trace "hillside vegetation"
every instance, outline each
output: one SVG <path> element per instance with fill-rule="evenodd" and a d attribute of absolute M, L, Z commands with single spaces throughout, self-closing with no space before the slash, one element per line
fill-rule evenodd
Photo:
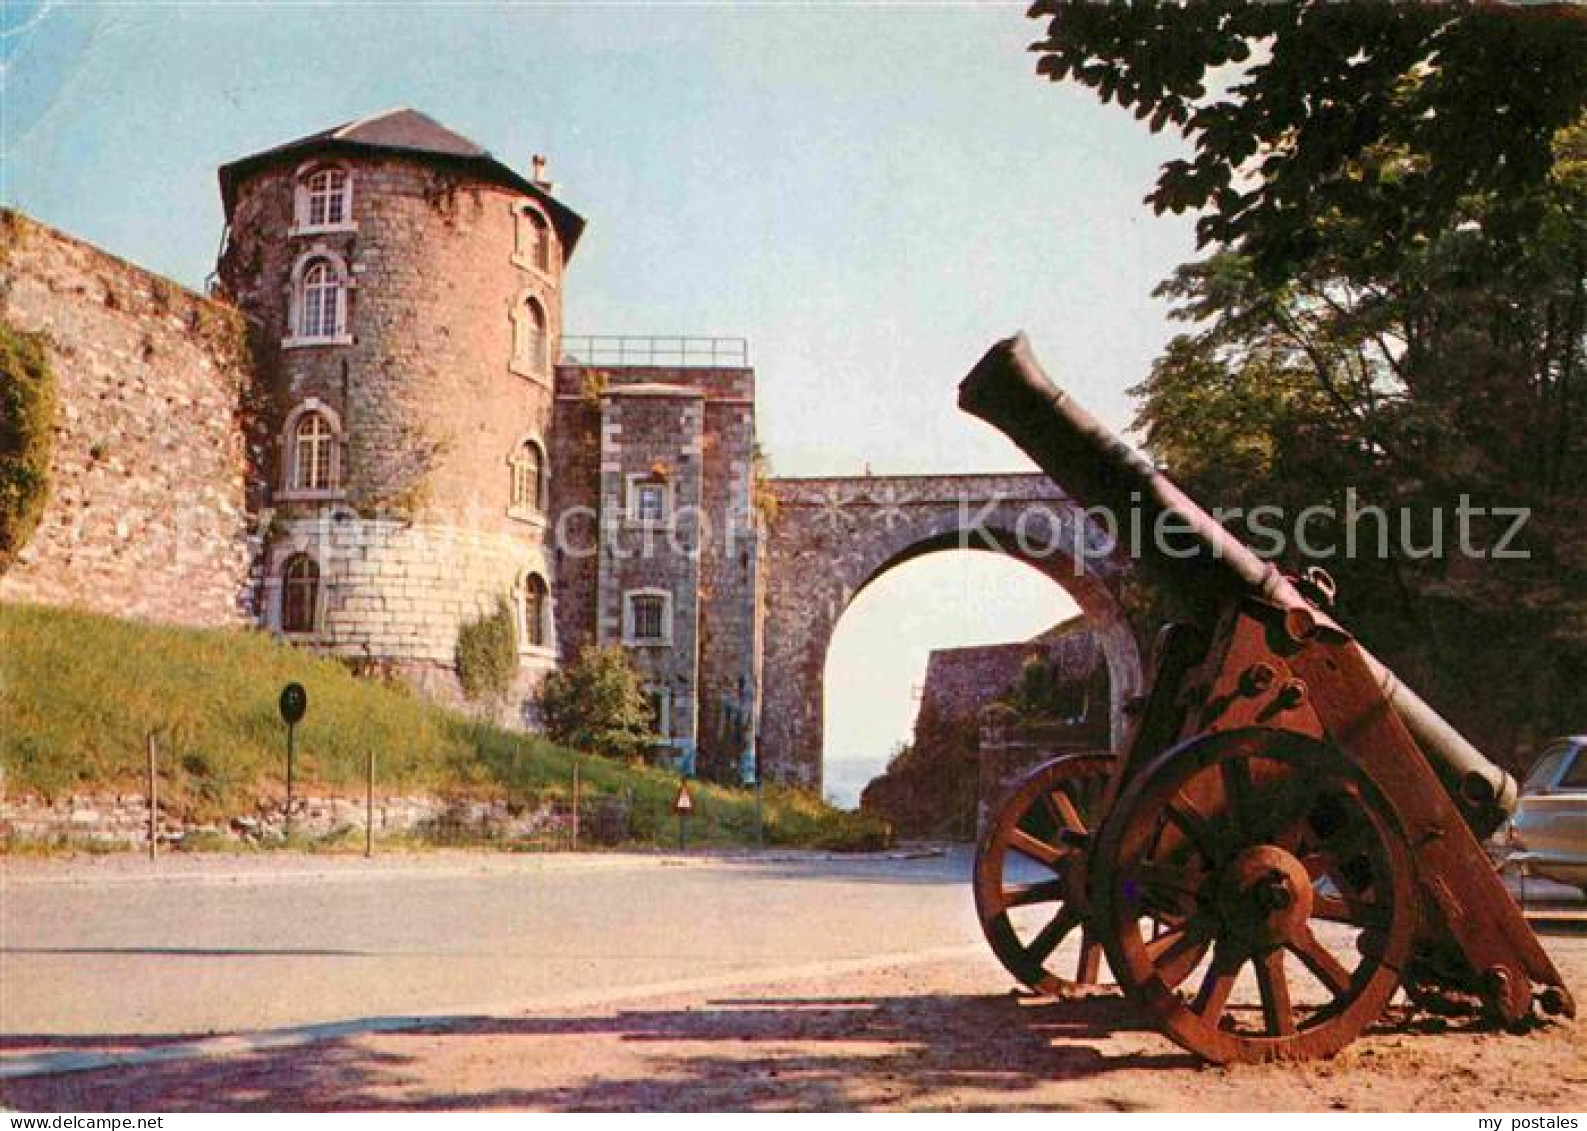
<path fill-rule="evenodd" d="M 339 662 L 307 654 L 254 631 L 175 628 L 39 606 L 0 605 L 0 758 L 7 792 L 52 796 L 110 791 L 142 792 L 147 734 L 160 736 L 163 804 L 172 811 L 207 820 L 238 813 L 284 790 L 284 729 L 276 709 L 281 687 L 294 680 L 309 691 L 309 712 L 297 731 L 294 785 L 303 793 L 362 795 L 367 751 L 377 755 L 377 790 L 535 802 L 569 795 L 576 752 L 540 738 L 486 725 L 431 705 L 403 687 L 357 678 Z M 764 806 L 767 843 L 837 848 L 877 847 L 885 837 L 879 821 L 834 809 L 809 794 L 767 785 Z M 671 843 L 676 776 L 648 767 L 584 755 L 580 770 L 585 797 L 625 795 L 631 799 L 631 830 L 635 843 Z M 755 836 L 754 796 L 747 791 L 694 782 L 690 842 L 725 845 L 752 842 Z"/>

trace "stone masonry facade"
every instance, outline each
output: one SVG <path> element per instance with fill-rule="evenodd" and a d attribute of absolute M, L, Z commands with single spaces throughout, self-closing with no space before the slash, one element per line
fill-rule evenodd
<path fill-rule="evenodd" d="M 0 582 L 0 600 L 67 604 L 163 622 L 256 626 L 370 672 L 401 677 L 441 701 L 534 729 L 538 690 L 547 674 L 591 644 L 623 646 L 642 675 L 660 738 L 678 768 L 724 781 L 763 776 L 820 788 L 822 667 L 836 618 L 870 579 L 917 554 L 964 544 L 966 504 L 982 507 L 993 531 L 1008 532 L 1029 509 L 1051 509 L 1074 530 L 1079 512 L 1042 476 L 947 476 L 761 481 L 756 440 L 756 379 L 744 345 L 671 355 L 620 350 L 613 362 L 563 336 L 563 277 L 585 224 L 546 182 L 542 160 L 519 172 L 423 114 L 404 109 L 329 129 L 234 161 L 219 170 L 226 227 L 211 296 L 205 298 L 29 219 L 5 212 L 0 291 L 8 324 L 45 334 L 61 394 L 49 500 L 37 535 Z M 1119 574 L 1110 564 L 1068 575 L 1059 562 L 1040 565 L 1076 597 L 1098 636 L 1117 706 L 1140 685 L 1139 660 L 1115 598 Z M 505 702 L 469 703 L 457 670 L 461 629 L 505 606 L 513 618 L 519 664 Z"/>
<path fill-rule="evenodd" d="M 247 511 L 247 462 L 242 410 L 250 375 L 243 323 L 234 311 L 19 214 L 0 211 L 0 318 L 13 328 L 43 334 L 48 362 L 57 379 L 59 408 L 49 473 L 50 490 L 39 526 L 15 563 L 0 578 L 0 600 L 76 605 L 104 613 L 207 626 L 244 624 L 253 616 L 251 569 L 256 550 Z"/>

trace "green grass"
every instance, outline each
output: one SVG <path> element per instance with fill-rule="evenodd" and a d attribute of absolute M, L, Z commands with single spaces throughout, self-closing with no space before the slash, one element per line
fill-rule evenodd
<path fill-rule="evenodd" d="M 676 776 L 657 770 L 578 753 L 545 740 L 483 724 L 425 702 L 404 687 L 355 677 L 339 662 L 310 655 L 255 631 L 175 628 L 39 606 L 0 604 L 0 756 L 7 791 L 45 796 L 144 789 L 146 735 L 159 736 L 162 806 L 191 820 L 211 820 L 248 811 L 261 798 L 279 798 L 284 790 L 284 728 L 276 708 L 282 686 L 301 681 L 310 696 L 307 716 L 297 729 L 294 783 L 299 792 L 362 796 L 367 752 L 376 752 L 378 792 L 504 798 L 525 804 L 570 795 L 573 763 L 580 760 L 583 796 L 628 796 L 635 844 L 674 844 Z M 767 843 L 832 848 L 876 847 L 885 832 L 875 819 L 833 809 L 811 794 L 768 785 L 763 796 Z M 752 843 L 755 836 L 755 798 L 747 791 L 694 782 L 690 844 L 726 846 Z"/>

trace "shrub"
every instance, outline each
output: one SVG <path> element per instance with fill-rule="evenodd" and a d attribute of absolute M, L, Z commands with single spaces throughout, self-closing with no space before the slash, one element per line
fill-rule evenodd
<path fill-rule="evenodd" d="M 56 381 L 46 359 L 42 336 L 18 331 L 0 321 L 0 571 L 4 571 L 32 535 L 42 513 L 48 490 L 48 476 L 56 407 Z"/>
<path fill-rule="evenodd" d="M 505 699 L 518 665 L 516 632 L 511 604 L 504 598 L 499 598 L 495 610 L 463 625 L 459 630 L 456 653 L 457 670 L 464 694 L 472 701 L 500 702 Z"/>
<path fill-rule="evenodd" d="M 548 736 L 562 744 L 612 757 L 637 755 L 656 740 L 651 728 L 652 712 L 639 677 L 626 652 L 618 646 L 585 646 L 574 663 L 547 675 L 541 694 L 542 715 Z"/>

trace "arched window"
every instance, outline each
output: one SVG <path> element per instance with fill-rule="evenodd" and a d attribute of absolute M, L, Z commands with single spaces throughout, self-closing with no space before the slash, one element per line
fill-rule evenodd
<path fill-rule="evenodd" d="M 349 184 L 347 173 L 343 169 L 331 167 L 315 171 L 307 178 L 307 225 L 317 227 L 339 225 L 346 222 Z"/>
<path fill-rule="evenodd" d="M 549 634 L 547 624 L 549 609 L 549 589 L 546 582 L 538 573 L 530 572 L 526 576 L 523 588 L 523 627 L 522 638 L 528 647 L 543 648 L 548 646 Z"/>
<path fill-rule="evenodd" d="M 548 336 L 545 310 L 537 299 L 530 297 L 524 301 L 514 321 L 515 335 L 515 357 L 518 362 L 536 372 L 544 372 L 548 363 Z"/>
<path fill-rule="evenodd" d="M 319 568 L 309 554 L 299 553 L 288 559 L 282 573 L 281 602 L 281 630 L 286 633 L 306 633 L 315 631 L 317 622 L 319 589 Z"/>
<path fill-rule="evenodd" d="M 520 445 L 510 461 L 511 475 L 511 497 L 510 506 L 513 511 L 538 513 L 543 510 L 544 488 L 544 459 L 540 448 L 534 440 L 525 440 Z"/>
<path fill-rule="evenodd" d="M 525 206 L 518 209 L 516 213 L 514 258 L 520 266 L 527 266 L 548 274 L 551 270 L 552 238 L 551 228 L 545 217 L 531 207 Z"/>
<path fill-rule="evenodd" d="M 342 282 L 332 263 L 326 259 L 317 259 L 308 265 L 301 278 L 297 337 L 305 339 L 335 338 L 342 333 L 344 297 Z"/>
<path fill-rule="evenodd" d="M 295 491 L 330 491 L 336 489 L 336 463 L 334 446 L 338 442 L 334 429 L 322 413 L 312 410 L 302 414 L 294 429 L 292 441 L 290 488 Z"/>

